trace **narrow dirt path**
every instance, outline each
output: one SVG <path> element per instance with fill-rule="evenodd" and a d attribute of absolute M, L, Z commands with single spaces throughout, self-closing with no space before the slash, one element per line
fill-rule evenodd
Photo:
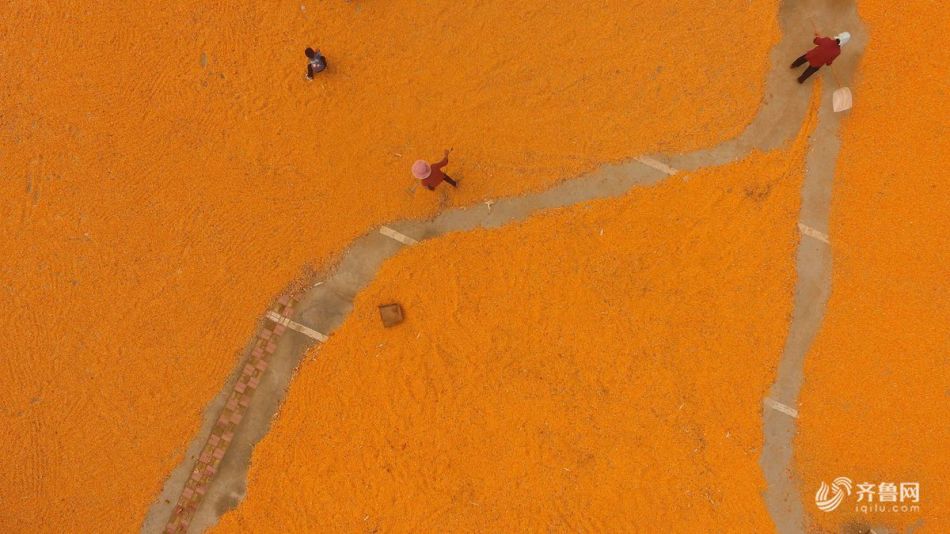
<path fill-rule="evenodd" d="M 806 171 L 798 224 L 802 235 L 796 259 L 797 278 L 792 320 L 777 372 L 776 379 L 763 403 L 764 446 L 759 462 L 767 481 L 766 504 L 778 531 L 783 534 L 800 533 L 806 531 L 806 515 L 801 497 L 800 484 L 793 463 L 793 441 L 797 431 L 798 399 L 803 380 L 803 365 L 804 359 L 821 325 L 831 288 L 832 257 L 828 227 L 832 187 L 840 146 L 838 131 L 843 115 L 832 112 L 831 96 L 835 78 L 826 75 L 817 125 L 812 135 L 806 161 Z M 820 30 L 829 33 L 847 30 L 854 36 L 832 68 L 842 84 L 850 86 L 867 39 L 867 33 L 857 14 L 854 2 L 807 2 L 792 8 L 803 12 L 809 23 L 813 20 Z"/>
<path fill-rule="evenodd" d="M 262 319 L 258 332 L 221 392 L 206 408 L 202 427 L 187 449 L 184 460 L 171 474 L 142 524 L 142 532 L 201 532 L 214 525 L 222 514 L 236 506 L 243 497 L 252 450 L 270 427 L 298 364 L 311 346 L 324 341 L 349 315 L 355 295 L 372 280 L 381 264 L 404 247 L 451 232 L 498 227 L 527 217 L 540 210 L 571 205 L 589 200 L 620 196 L 635 186 L 652 184 L 682 170 L 691 170 L 738 160 L 754 149 L 766 151 L 777 148 L 798 132 L 808 105 L 810 87 L 797 85 L 788 70 L 789 61 L 809 47 L 812 28 L 809 15 L 833 32 L 840 28 L 856 33 L 857 24 L 851 0 L 832 8 L 810 0 L 794 6 L 783 2 L 779 15 L 784 39 L 770 53 L 771 64 L 762 105 L 753 123 L 739 136 L 710 149 L 675 156 L 643 156 L 622 164 L 606 166 L 540 193 L 467 208 L 447 210 L 433 220 L 393 222 L 354 241 L 323 280 L 307 287 L 290 287 Z M 801 382 L 801 359 L 822 317 L 830 270 L 830 253 L 825 243 L 803 238 L 797 265 L 799 277 L 792 328 L 770 400 L 794 407 Z M 765 500 L 780 532 L 801 532 L 804 521 L 795 480 L 790 477 L 791 441 L 794 434 L 794 418 L 767 408 L 764 412 L 766 442 L 761 461 L 769 486 Z M 827 234 L 827 207 L 838 148 L 836 136 L 838 117 L 831 114 L 828 90 L 810 150 L 801 222 L 821 234 Z M 841 81 L 850 80 L 855 60 L 835 62 Z M 847 49 L 846 56 L 863 45 L 863 31 Z"/>

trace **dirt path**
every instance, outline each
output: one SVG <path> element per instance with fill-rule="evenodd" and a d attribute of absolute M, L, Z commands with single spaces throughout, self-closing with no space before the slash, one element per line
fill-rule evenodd
<path fill-rule="evenodd" d="M 803 361 L 824 318 L 825 307 L 830 293 L 832 261 L 828 223 L 833 180 L 840 147 L 838 129 L 843 115 L 832 112 L 831 94 L 835 86 L 833 77 L 826 75 L 817 125 L 812 135 L 806 161 L 806 172 L 798 224 L 802 234 L 796 261 L 797 278 L 792 321 L 774 383 L 763 405 L 764 443 L 760 464 L 767 481 L 766 504 L 779 533 L 804 533 L 806 522 L 798 477 L 793 467 L 793 441 L 796 433 L 797 405 L 803 378 Z M 858 16 L 853 2 L 829 3 L 813 10 L 809 3 L 791 9 L 804 11 L 826 34 L 847 29 L 854 36 L 834 65 L 834 73 L 843 85 L 850 86 L 861 54 L 867 41 L 867 34 Z"/>
<path fill-rule="evenodd" d="M 634 186 L 653 184 L 680 170 L 692 170 L 740 159 L 754 149 L 766 151 L 779 147 L 798 132 L 808 105 L 810 86 L 798 86 L 788 68 L 789 61 L 809 47 L 812 28 L 807 13 L 822 24 L 826 33 L 848 28 L 856 37 L 834 69 L 845 84 L 851 78 L 857 55 L 865 40 L 851 2 L 842 2 L 836 7 L 818 6 L 818 1 L 810 0 L 802 5 L 783 4 L 779 13 L 784 39 L 773 48 L 762 107 L 751 125 L 740 136 L 707 150 L 672 156 L 645 156 L 620 164 L 606 166 L 541 193 L 503 200 L 464 209 L 451 209 L 428 221 L 403 221 L 384 226 L 352 242 L 330 273 L 309 287 L 292 287 L 263 318 L 256 336 L 219 395 L 206 408 L 203 427 L 189 445 L 183 462 L 172 472 L 143 523 L 142 532 L 203 532 L 243 499 L 250 458 L 255 444 L 266 434 L 284 396 L 295 369 L 310 347 L 340 326 L 351 311 L 353 297 L 372 280 L 380 265 L 403 247 L 450 232 L 496 227 L 528 217 L 539 210 L 570 205 L 593 199 L 621 196 Z M 830 277 L 830 252 L 826 243 L 807 236 L 826 235 L 830 187 L 838 151 L 837 130 L 839 117 L 830 112 L 830 94 L 827 90 L 810 150 L 800 223 L 806 225 L 797 263 L 799 277 L 792 325 L 776 381 L 764 410 L 765 442 L 761 463 L 769 485 L 766 497 L 768 508 L 780 532 L 802 532 L 804 517 L 795 480 L 789 476 L 794 419 L 770 406 L 795 406 L 801 381 L 801 360 L 822 318 Z"/>

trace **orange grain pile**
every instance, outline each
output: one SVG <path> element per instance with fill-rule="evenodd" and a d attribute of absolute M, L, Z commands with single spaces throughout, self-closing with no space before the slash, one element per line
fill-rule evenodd
<path fill-rule="evenodd" d="M 607 531 L 619 528 L 639 531 L 708 532 L 728 524 L 734 531 L 761 532 L 772 528 L 761 497 L 765 485 L 757 464 L 761 446 L 761 399 L 772 380 L 791 312 L 797 214 L 806 141 L 803 133 L 790 149 L 768 153 L 631 192 L 619 200 L 600 201 L 543 214 L 510 228 L 451 235 L 414 247 L 385 264 L 375 281 L 358 298 L 348 322 L 298 372 L 278 419 L 254 452 L 247 500 L 223 519 L 218 532 L 272 532 Z M 391 330 L 381 327 L 376 304 L 401 301 L 407 312 L 407 322 Z"/>
<path fill-rule="evenodd" d="M 914 2 L 889 5 L 860 1 L 859 10 L 871 33 L 854 88 L 855 107 L 843 124 L 841 156 L 835 181 L 830 232 L 834 259 L 832 292 L 821 332 L 807 358 L 796 457 L 804 478 L 802 497 L 815 525 L 837 533 L 839 525 L 850 522 L 882 523 L 902 530 L 923 519 L 922 532 L 950 532 L 950 426 L 946 425 L 950 407 L 950 287 L 950 250 L 946 244 L 950 229 L 950 198 L 947 193 L 946 155 L 950 152 L 947 119 L 950 108 L 946 100 L 948 54 L 945 33 L 950 24 L 950 14 L 940 3 Z M 849 476 L 855 483 L 920 482 L 920 513 L 855 513 L 856 495 L 852 495 L 833 513 L 819 512 L 813 502 L 821 480 L 829 483 L 837 476 Z"/>
<path fill-rule="evenodd" d="M 441 195 L 409 190 L 409 162 L 457 148 L 449 172 L 465 181 L 450 202 L 463 203 L 544 186 L 605 161 L 658 150 L 688 150 L 733 136 L 753 117 L 759 101 L 769 48 L 778 35 L 774 1 L 713 0 L 637 3 L 609 0 L 589 10 L 552 2 L 196 2 L 4 2 L 0 10 L 0 306 L 6 352 L 0 360 L 0 445 L 0 531 L 134 530 L 198 426 L 201 409 L 218 389 L 268 302 L 309 263 L 321 264 L 358 234 L 385 220 L 434 213 Z M 307 84 L 303 48 L 318 45 L 329 57 L 330 70 Z M 742 58 L 734 58 L 740 33 Z"/>

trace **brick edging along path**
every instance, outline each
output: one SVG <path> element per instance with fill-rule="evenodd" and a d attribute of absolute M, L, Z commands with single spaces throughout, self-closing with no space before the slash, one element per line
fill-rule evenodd
<path fill-rule="evenodd" d="M 264 373 L 268 367 L 268 361 L 276 350 L 278 340 L 287 329 L 285 325 L 266 320 L 263 326 L 259 329 L 248 358 L 232 388 L 224 408 L 220 413 L 190 475 L 184 485 L 179 498 L 163 531 L 170 534 L 186 533 L 219 466 L 227 451 L 244 416 Z M 290 316 L 293 311 L 293 302 L 290 296 L 282 296 L 270 311 L 284 317 Z"/>

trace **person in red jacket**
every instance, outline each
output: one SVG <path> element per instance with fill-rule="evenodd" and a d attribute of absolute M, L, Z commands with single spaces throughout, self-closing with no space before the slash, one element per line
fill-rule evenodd
<path fill-rule="evenodd" d="M 831 65 L 841 52 L 841 47 L 850 40 L 850 33 L 846 32 L 842 32 L 833 38 L 825 37 L 820 37 L 816 32 L 814 42 L 817 46 L 798 58 L 792 63 L 791 68 L 796 68 L 807 61 L 809 65 L 798 79 L 798 83 L 802 83 L 813 74 L 818 71 L 821 66 L 826 65 Z"/>
<path fill-rule="evenodd" d="M 451 149 L 444 151 L 444 156 L 442 160 L 434 164 L 430 164 L 424 160 L 419 160 L 414 163 L 411 169 L 414 177 L 420 180 L 423 185 L 430 190 L 434 190 L 436 186 L 444 181 L 457 188 L 458 183 L 441 170 L 448 164 L 448 159 Z"/>

